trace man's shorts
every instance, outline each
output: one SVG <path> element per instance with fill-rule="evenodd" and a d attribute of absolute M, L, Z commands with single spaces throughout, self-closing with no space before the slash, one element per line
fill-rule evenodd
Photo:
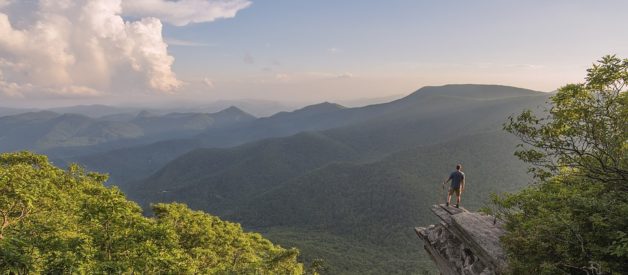
<path fill-rule="evenodd" d="M 453 189 L 455 188 L 450 187 L 449 190 L 449 195 L 452 195 L 454 193 L 457 195 L 455 196 L 460 196 L 460 187 Z"/>

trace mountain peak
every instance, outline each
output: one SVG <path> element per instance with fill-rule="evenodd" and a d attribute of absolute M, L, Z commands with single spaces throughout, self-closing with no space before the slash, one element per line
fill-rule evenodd
<path fill-rule="evenodd" d="M 238 112 L 243 113 L 245 112 L 241 109 L 235 106 L 232 105 L 227 108 L 220 111 L 221 112 Z"/>
<path fill-rule="evenodd" d="M 335 103 L 325 102 L 320 103 L 306 106 L 300 109 L 295 110 L 290 112 L 280 112 L 270 117 L 278 118 L 276 117 L 282 117 L 294 115 L 304 115 L 308 116 L 312 115 L 328 113 L 347 108 Z"/>
<path fill-rule="evenodd" d="M 240 115 L 253 117 L 254 116 L 250 114 L 235 106 L 231 106 L 227 108 L 220 111 L 214 114 L 221 115 L 232 115 L 230 116 Z"/>
<path fill-rule="evenodd" d="M 343 109 L 347 107 L 345 107 L 339 104 L 328 102 L 324 102 L 316 104 L 307 106 L 296 111 L 310 111 L 308 112 L 317 111 L 323 111 L 325 112 Z"/>
<path fill-rule="evenodd" d="M 439 96 L 460 97 L 474 99 L 496 99 L 514 97 L 536 95 L 542 94 L 542 92 L 527 89 L 501 85 L 479 84 L 447 84 L 449 85 L 437 86 L 427 86 L 423 87 L 406 97 L 407 98 L 412 98 L 435 95 Z"/>

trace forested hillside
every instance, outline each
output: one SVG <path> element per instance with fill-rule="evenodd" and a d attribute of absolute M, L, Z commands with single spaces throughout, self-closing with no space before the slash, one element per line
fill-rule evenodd
<path fill-rule="evenodd" d="M 3 221 L 0 231 L 0 271 L 4 274 L 235 274 L 304 274 L 303 266 L 297 262 L 298 250 L 294 249 L 287 250 L 273 244 L 256 233 L 244 232 L 239 224 L 223 221 L 216 217 L 199 211 L 193 211 L 182 204 L 156 204 L 151 207 L 155 215 L 149 218 L 143 216 L 141 208 L 127 199 L 117 188 L 107 188 L 102 185 L 107 178 L 100 174 L 86 172 L 77 166 L 72 166 L 65 170 L 52 166 L 45 156 L 24 152 L 0 155 L 0 211 Z"/>
<path fill-rule="evenodd" d="M 628 167 L 628 59 L 608 54 L 588 68 L 584 82 L 564 85 L 551 99 L 552 107 L 539 114 L 526 110 L 510 117 L 505 126 L 506 130 L 520 138 L 521 145 L 515 153 L 519 158 L 532 166 L 530 171 L 535 175 L 535 183 L 520 191 L 496 196 L 488 210 L 503 219 L 507 232 L 501 241 L 508 255 L 511 272 L 515 274 L 531 273 L 540 274 L 628 274 Z"/>
<path fill-rule="evenodd" d="M 535 106 L 544 102 L 544 94 L 520 88 L 494 85 L 447 85 L 439 87 L 425 87 L 406 97 L 392 102 L 356 108 L 344 108 L 336 104 L 326 103 L 310 106 L 291 112 L 283 112 L 267 118 L 262 118 L 236 126 L 209 130 L 195 138 L 170 140 L 65 159 L 67 161 L 76 161 L 94 170 L 110 174 L 113 181 L 125 191 L 130 182 L 144 178 L 161 168 L 170 161 L 194 149 L 236 146 L 244 143 L 266 138 L 289 136 L 304 131 L 318 131 L 336 128 L 335 136 L 344 137 L 367 147 L 372 142 L 377 142 L 376 146 L 386 146 L 382 149 L 384 154 L 394 151 L 393 147 L 402 148 L 427 143 L 434 143 L 446 139 L 458 137 L 466 133 L 496 130 L 503 121 L 504 117 L 523 106 Z M 431 126 L 446 130 L 432 130 Z M 376 151 L 368 148 L 367 153 Z M 400 140 L 382 140 L 393 138 Z M 386 132 L 393 137 L 386 137 Z M 381 140 L 369 140 L 375 138 Z"/>
<path fill-rule="evenodd" d="M 387 104 L 342 111 L 352 123 L 345 126 L 323 131 L 302 133 L 288 137 L 263 140 L 228 149 L 203 149 L 193 151 L 173 161 L 145 180 L 126 186 L 130 196 L 144 204 L 157 201 L 186 201 L 192 208 L 205 210 L 225 218 L 241 222 L 245 227 L 266 232 L 275 242 L 303 247 L 305 259 L 324 258 L 330 266 L 329 273 L 405 273 L 419 270 L 430 265 L 428 258 L 416 259 L 422 252 L 412 235 L 412 226 L 432 218 L 427 212 L 430 205 L 444 199 L 444 192 L 439 184 L 457 163 L 463 163 L 468 175 L 469 187 L 462 204 L 468 208 L 481 207 L 492 191 L 516 190 L 529 181 L 525 167 L 512 156 L 516 140 L 501 131 L 502 124 L 508 115 L 519 110 L 543 105 L 549 95 L 526 90 L 498 86 L 452 85 L 440 87 L 425 88 L 406 98 Z M 353 248 L 339 246 L 332 243 L 342 243 Z"/>
<path fill-rule="evenodd" d="M 628 54 L 628 0 L 602 1 L 482 1 L 150 0 L 0 0 L 0 275 L 118 275 L 508 275 L 628 275 L 628 59 L 617 56 Z"/>
<path fill-rule="evenodd" d="M 232 123 L 227 119 L 238 110 L 225 110 L 227 125 L 212 128 L 193 138 L 167 140 L 149 145 L 132 147 L 79 157 L 79 163 L 112 175 L 109 184 L 118 185 L 132 199 L 144 206 L 144 213 L 158 213 L 150 204 L 161 202 L 184 202 L 194 209 L 203 210 L 225 219 L 242 223 L 245 228 L 261 232 L 279 244 L 303 248 L 303 260 L 310 264 L 320 258 L 325 260 L 329 273 L 405 273 L 431 269 L 431 263 L 413 239 L 411 227 L 432 218 L 426 211 L 430 205 L 444 199 L 444 192 L 439 184 L 457 163 L 462 163 L 469 179 L 468 190 L 462 201 L 466 208 L 478 208 L 486 202 L 490 192 L 517 190 L 530 180 L 524 167 L 511 155 L 517 140 L 501 131 L 502 125 L 507 116 L 520 110 L 544 105 L 549 95 L 519 88 L 490 85 L 448 85 L 439 87 L 425 87 L 404 98 L 388 103 L 356 108 L 346 108 L 332 103 L 322 103 L 291 112 L 279 113 L 271 117 Z M 192 121 L 185 115 L 156 116 L 145 111 L 131 119 L 119 117 L 105 119 L 114 124 L 122 120 L 144 126 L 143 130 L 173 132 L 167 127 L 161 130 L 158 121 L 168 121 L 168 125 L 185 125 L 180 118 Z"/>
<path fill-rule="evenodd" d="M 124 190 L 126 190 L 127 183 L 144 178 L 162 167 L 170 161 L 192 150 L 200 148 L 213 148 L 234 146 L 266 138 L 292 135 L 307 130 L 318 130 L 331 128 L 344 121 L 329 118 L 344 108 L 336 104 L 328 103 L 321 103 L 290 112 L 281 112 L 269 117 L 256 119 L 248 122 L 217 129 L 211 129 L 194 137 L 183 139 L 172 139 L 139 146 L 132 146 L 104 152 L 86 154 L 76 157 L 61 159 L 67 161 L 75 161 L 95 170 L 111 174 L 112 180 Z"/>

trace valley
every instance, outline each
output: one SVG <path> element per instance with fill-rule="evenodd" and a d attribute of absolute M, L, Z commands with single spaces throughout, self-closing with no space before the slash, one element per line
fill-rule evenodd
<path fill-rule="evenodd" d="M 138 145 L 130 143 L 108 151 L 103 144 L 79 144 L 68 150 L 60 143 L 57 150 L 46 150 L 57 163 L 77 162 L 91 170 L 110 174 L 109 184 L 119 186 L 127 195 L 147 209 L 150 204 L 161 202 L 183 202 L 191 207 L 243 225 L 247 229 L 260 232 L 277 244 L 302 249 L 305 263 L 323 258 L 330 274 L 429 272 L 432 268 L 428 257 L 414 239 L 412 225 L 433 222 L 428 207 L 444 199 L 444 191 L 440 184 L 456 163 L 462 163 L 469 178 L 469 186 L 462 202 L 466 208 L 477 209 L 485 204 L 491 193 L 518 190 L 530 181 L 525 168 L 512 154 L 518 140 L 500 130 L 507 116 L 525 108 L 534 109 L 545 104 L 550 94 L 504 86 L 488 85 L 448 85 L 437 87 L 425 87 L 403 98 L 387 103 L 349 109 L 329 102 L 257 119 L 233 107 L 211 115 L 177 114 L 158 116 L 142 113 L 124 123 L 135 123 L 147 137 Z M 0 122 L 34 117 L 28 125 L 18 129 L 29 129 L 65 117 L 52 113 L 34 113 L 1 118 Z M 27 149 L 42 150 L 40 140 L 22 145 Z M 211 124 L 199 122 L 198 116 L 213 119 Z M 50 137 L 50 131 L 41 131 L 43 137 Z M 191 125 L 196 127 L 193 131 L 182 131 Z M 162 140 L 151 143 L 150 138 Z"/>

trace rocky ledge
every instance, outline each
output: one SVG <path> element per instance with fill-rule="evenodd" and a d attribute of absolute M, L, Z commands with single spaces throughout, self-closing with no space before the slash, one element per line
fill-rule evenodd
<path fill-rule="evenodd" d="M 431 211 L 442 220 L 439 224 L 415 228 L 416 233 L 423 241 L 424 247 L 438 267 L 441 273 L 447 275 L 452 274 L 480 274 L 484 275 L 493 274 L 502 274 L 506 269 L 506 255 L 498 240 L 504 233 L 502 226 L 491 216 L 478 213 L 470 212 L 463 208 L 450 207 L 443 205 L 433 205 Z"/>

